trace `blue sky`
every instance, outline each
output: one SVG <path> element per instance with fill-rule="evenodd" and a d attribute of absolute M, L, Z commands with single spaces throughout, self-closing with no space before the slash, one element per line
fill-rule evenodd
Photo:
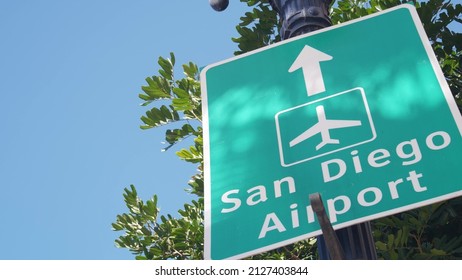
<path fill-rule="evenodd" d="M 123 189 L 131 184 L 136 185 L 142 198 L 147 199 L 156 193 L 163 213 L 174 213 L 193 197 L 185 193 L 186 183 L 195 172 L 195 165 L 179 161 L 173 149 L 162 154 L 163 130 L 141 131 L 139 117 L 146 111 L 137 97 L 146 77 L 157 73 L 157 60 L 159 56 L 168 56 L 171 51 L 175 52 L 178 65 L 192 61 L 202 66 L 231 57 L 236 47 L 230 38 L 237 35 L 234 28 L 246 5 L 233 2 L 225 12 L 216 13 L 205 0 L 199 1 L 171 0 L 167 1 L 145 0 L 128 1 L 116 0 L 91 1 L 87 0 L 24 0 L 20 1 L 0 1 L 0 116 L 0 224 L 0 259 L 133 259 L 128 250 L 115 248 L 114 240 L 118 235 L 110 229 L 117 215 L 126 211 L 122 195 Z M 182 74 L 178 67 L 177 75 Z"/>
<path fill-rule="evenodd" d="M 202 66 L 231 57 L 237 47 L 230 38 L 237 35 L 234 27 L 248 7 L 234 0 L 226 11 L 219 13 L 212 10 L 207 1 L 160 0 L 97 0 L 22 0 L 18 1 L 0 1 L 0 126 L 1 130 L 0 145 L 0 259 L 133 259 L 127 250 L 115 248 L 114 240 L 119 234 L 110 230 L 116 215 L 126 211 L 122 195 L 124 188 L 133 183 L 144 200 L 158 193 L 162 214 L 174 213 L 194 197 L 185 193 L 186 183 L 195 172 L 195 166 L 178 160 L 173 149 L 162 154 L 163 129 L 141 131 L 139 117 L 146 111 L 137 96 L 146 77 L 157 73 L 157 58 L 173 51 L 176 55 L 178 65 L 192 61 Z"/>

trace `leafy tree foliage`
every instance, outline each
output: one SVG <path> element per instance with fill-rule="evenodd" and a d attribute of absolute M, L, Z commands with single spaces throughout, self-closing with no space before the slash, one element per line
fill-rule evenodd
<path fill-rule="evenodd" d="M 421 208 L 381 219 L 374 222 L 374 237 L 379 256 L 384 259 L 462 259 L 462 199 L 458 198 L 445 202 L 435 204 Z"/>
<path fill-rule="evenodd" d="M 197 165 L 198 171 L 188 182 L 190 194 L 197 196 L 190 204 L 185 204 L 176 217 L 169 215 L 159 215 L 156 195 L 145 202 L 139 198 L 134 186 L 125 189 L 123 196 L 129 212 L 117 216 L 116 222 L 112 224 L 113 230 L 125 232 L 115 242 L 118 247 L 128 249 L 135 254 L 137 259 L 203 259 L 203 196 L 204 192 L 203 167 L 203 146 L 201 120 L 201 99 L 198 67 L 191 62 L 183 65 L 184 77 L 176 81 L 174 74 L 175 58 L 172 52 L 169 58 L 160 57 L 158 63 L 160 67 L 157 75 L 147 78 L 139 98 L 145 102 L 141 105 L 150 107 L 141 118 L 141 130 L 169 126 L 165 131 L 165 139 L 168 144 L 163 150 L 167 150 L 183 140 L 188 138 L 192 139 L 192 145 L 187 149 L 183 148 L 176 152 L 180 159 Z M 386 259 L 462 259 L 462 199 L 459 198 L 373 221 L 373 232 L 379 257 Z M 462 109 L 462 34 L 451 31 L 450 24 L 461 24 L 462 5 L 456 5 L 447 0 L 431 0 L 414 3 L 457 103 Z M 248 5 L 251 10 L 241 17 L 241 21 L 236 27 L 239 37 L 231 39 L 238 45 L 237 55 L 280 41 L 278 15 L 271 9 L 268 0 L 240 0 Z M 336 24 L 374 13 L 404 3 L 398 0 L 339 0 L 331 8 L 331 20 Z M 315 237 L 250 258 L 252 259 L 313 259 L 317 258 Z"/>
<path fill-rule="evenodd" d="M 156 196 L 145 202 L 138 197 L 135 187 L 133 186 L 124 190 L 124 196 L 129 212 L 118 216 L 116 222 L 112 224 L 113 230 L 126 232 L 116 240 L 116 246 L 128 249 L 135 254 L 137 259 L 203 259 L 203 185 L 203 152 L 202 129 L 199 124 L 201 120 L 201 105 L 199 75 L 198 67 L 192 63 L 183 65 L 184 77 L 178 81 L 174 79 L 175 56 L 172 52 L 169 58 L 158 57 L 159 75 L 146 78 L 147 85 L 142 87 L 142 92 L 138 97 L 144 101 L 143 106 L 149 106 L 153 102 L 160 103 L 148 110 L 141 118 L 142 124 L 140 129 L 150 129 L 175 124 L 176 128 L 165 130 L 165 141 L 169 145 L 162 150 L 166 151 L 186 138 L 193 137 L 193 144 L 188 149 L 184 148 L 176 152 L 179 158 L 185 161 L 197 164 L 199 173 L 193 176 L 188 183 L 190 193 L 196 195 L 198 199 L 184 205 L 184 209 L 178 211 L 180 216 L 178 219 L 170 215 L 159 215 Z"/>
<path fill-rule="evenodd" d="M 246 2 L 248 6 L 254 8 L 249 12 L 245 13 L 236 29 L 240 37 L 236 38 L 232 38 L 233 42 L 237 43 L 239 50 L 234 53 L 236 55 L 242 54 L 271 44 L 281 40 L 281 39 L 278 33 L 279 26 L 276 12 L 272 10 L 268 0 L 263 0 L 259 1 L 257 0 L 251 1 L 241 0 L 241 2 Z"/>
<path fill-rule="evenodd" d="M 204 234 L 203 229 L 203 199 L 201 198 L 189 204 L 185 204 L 183 209 L 179 210 L 180 218 L 174 218 L 170 215 L 164 216 L 159 216 L 159 210 L 157 206 L 157 197 L 155 194 L 151 200 L 144 202 L 138 197 L 135 187 L 132 185 L 129 190 L 126 187 L 124 196 L 126 204 L 130 212 L 117 216 L 117 222 L 113 224 L 113 230 L 124 230 L 126 235 L 119 237 L 116 241 L 116 245 L 128 249 L 132 252 L 137 255 L 136 259 L 203 259 L 203 238 Z"/>

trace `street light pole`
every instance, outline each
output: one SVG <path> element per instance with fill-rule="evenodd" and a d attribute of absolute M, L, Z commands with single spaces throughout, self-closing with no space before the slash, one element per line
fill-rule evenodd
<path fill-rule="evenodd" d="M 341 258 L 350 259 L 377 259 L 370 223 L 368 222 L 362 223 L 338 230 L 334 233 L 324 211 L 321 198 L 319 194 L 313 194 L 310 198 L 311 200 L 313 196 L 312 204 L 316 206 L 318 218 L 324 233 L 330 235 L 325 237 L 321 236 L 318 237 L 318 251 L 320 259 L 332 259 L 332 257 L 338 259 L 337 255 L 341 255 Z M 324 28 L 332 25 L 329 15 L 329 8 L 333 0 L 269 0 L 270 5 L 278 14 L 281 21 L 281 26 L 280 35 L 283 40 Z M 229 0 L 209 0 L 210 4 L 215 10 L 220 11 L 224 10 L 228 6 Z M 336 249 L 343 249 L 343 253 L 337 254 Z M 339 243 L 342 248 L 335 248 Z M 331 255 L 327 248 L 331 248 Z"/>
<path fill-rule="evenodd" d="M 281 39 L 283 40 L 314 31 L 332 25 L 329 15 L 329 7 L 333 0 L 270 0 L 270 3 L 273 8 L 278 14 L 281 20 L 282 27 L 280 31 Z"/>
<path fill-rule="evenodd" d="M 270 0 L 270 4 L 280 17 L 282 26 L 280 31 L 281 39 L 283 40 L 324 28 L 332 25 L 329 15 L 329 10 L 332 0 Z M 336 231 L 337 236 L 344 253 L 344 258 L 349 259 L 376 259 L 376 252 L 371 229 L 370 223 L 366 222 Z M 327 239 L 323 236 L 318 236 L 318 251 L 320 259 L 331 259 L 326 242 Z"/>
<path fill-rule="evenodd" d="M 280 17 L 282 26 L 280 31 L 281 39 L 283 40 L 324 28 L 332 25 L 329 15 L 329 10 L 332 0 L 270 0 L 270 4 Z M 370 223 L 366 222 L 336 231 L 337 236 L 344 253 L 344 258 L 349 259 L 376 259 L 376 253 Z M 326 242 L 327 239 L 323 236 L 318 236 L 318 251 L 320 259 L 331 259 Z"/>

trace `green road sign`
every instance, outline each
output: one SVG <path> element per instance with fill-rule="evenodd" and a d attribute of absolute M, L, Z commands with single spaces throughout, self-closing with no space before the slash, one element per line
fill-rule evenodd
<path fill-rule="evenodd" d="M 237 259 L 258 253 L 321 234 L 320 228 L 310 205 L 309 194 L 320 193 L 327 209 L 329 218 L 336 229 L 462 195 L 462 175 L 460 171 L 462 150 L 462 119 L 413 6 L 403 5 L 386 11 L 289 40 L 206 67 L 201 74 L 204 114 L 205 180 L 205 258 L 210 259 Z"/>

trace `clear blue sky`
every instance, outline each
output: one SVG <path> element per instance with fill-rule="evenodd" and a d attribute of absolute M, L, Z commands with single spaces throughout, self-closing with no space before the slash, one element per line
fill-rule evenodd
<path fill-rule="evenodd" d="M 157 0 L 92 0 L 32 0 L 10 1 L 2 0 L 0 4 L 0 191 L 0 259 L 133 259 L 127 250 L 115 248 L 114 240 L 119 234 L 111 231 L 111 223 L 115 221 L 116 215 L 126 211 L 122 195 L 124 187 L 135 184 L 143 200 L 158 194 L 163 214 L 174 213 L 193 197 L 183 191 L 190 176 L 195 173 L 195 166 L 178 160 L 173 150 L 162 153 L 163 129 L 145 131 L 139 130 L 140 118 L 145 110 L 137 96 L 145 78 L 157 73 L 157 58 L 175 52 L 178 65 L 192 61 L 202 66 L 231 57 L 237 47 L 230 38 L 237 35 L 235 29 L 241 15 L 248 9 L 243 3 L 234 0 L 226 11 L 219 13 L 212 10 L 207 1 L 173 0 L 161 1 Z"/>
<path fill-rule="evenodd" d="M 157 60 L 159 56 L 168 56 L 171 51 L 175 52 L 178 65 L 192 61 L 202 66 L 231 57 L 237 48 L 230 38 L 237 35 L 235 27 L 247 6 L 235 0 L 225 12 L 217 13 L 209 6 L 208 1 L 106 0 L 25 0 L 21 1 L 0 1 L 0 190 L 0 259 L 133 259 L 128 250 L 115 248 L 114 240 L 118 235 L 110 229 L 117 215 L 126 211 L 122 195 L 123 189 L 131 184 L 136 185 L 142 198 L 147 200 L 156 192 L 163 214 L 174 213 L 194 197 L 185 193 L 186 183 L 195 172 L 195 165 L 181 162 L 174 153 L 174 148 L 162 154 L 163 130 L 141 131 L 139 117 L 146 111 L 137 97 L 146 77 L 157 73 Z"/>

